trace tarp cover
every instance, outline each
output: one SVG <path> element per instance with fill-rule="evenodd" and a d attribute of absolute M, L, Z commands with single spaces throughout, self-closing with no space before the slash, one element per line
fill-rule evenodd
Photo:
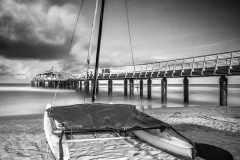
<path fill-rule="evenodd" d="M 113 104 L 93 103 L 88 104 L 78 104 L 67 106 L 56 106 L 52 107 L 47 110 L 49 116 L 63 125 L 66 129 L 75 130 L 100 130 L 109 129 L 120 130 L 139 127 L 144 128 L 148 128 L 162 126 L 166 126 L 167 124 L 159 120 L 137 110 L 134 105 L 122 104 Z"/>

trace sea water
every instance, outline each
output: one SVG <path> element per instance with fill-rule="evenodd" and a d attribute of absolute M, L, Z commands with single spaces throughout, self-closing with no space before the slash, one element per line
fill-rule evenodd
<path fill-rule="evenodd" d="M 143 90 L 143 98 L 140 98 L 138 88 L 135 84 L 134 93 L 134 97 L 124 96 L 123 85 L 115 84 L 114 83 L 113 88 L 112 95 L 108 95 L 108 89 L 107 85 L 100 85 L 99 90 L 97 97 L 96 102 L 105 103 L 122 103 L 133 104 L 137 106 L 137 108 L 141 110 L 154 108 L 177 107 L 211 106 L 219 106 L 219 85 L 208 85 L 204 84 L 200 85 L 189 85 L 189 104 L 183 104 L 183 86 L 174 84 L 175 85 L 168 84 L 167 91 L 167 103 L 162 105 L 161 100 L 161 89 L 160 84 L 156 84 L 152 85 L 152 98 L 150 99 L 147 98 L 147 87 L 145 84 Z M 64 89 L 56 89 L 31 87 L 30 84 L 6 84 L 1 83 L 0 86 L 0 116 L 14 115 L 35 114 L 43 114 L 47 103 L 53 103 L 53 105 L 69 105 L 79 103 L 84 103 L 84 101 L 91 99 L 91 94 L 86 94 L 83 89 L 82 91 L 78 90 Z M 229 84 L 228 87 L 228 106 L 239 106 L 240 102 L 240 84 L 233 85 Z"/>

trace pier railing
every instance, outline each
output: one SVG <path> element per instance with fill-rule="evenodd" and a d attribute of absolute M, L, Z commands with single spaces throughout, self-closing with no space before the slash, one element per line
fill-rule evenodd
<path fill-rule="evenodd" d="M 229 52 L 193 57 L 185 58 L 173 60 L 150 63 L 127 66 L 114 66 L 102 68 L 99 68 L 98 75 L 98 80 L 108 80 L 108 94 L 111 95 L 113 86 L 113 80 L 119 80 L 124 79 L 124 95 L 127 96 L 128 92 L 128 84 L 129 86 L 129 93 L 130 97 L 134 97 L 134 79 L 140 79 L 140 97 L 143 97 L 143 79 L 147 79 L 147 97 L 151 99 L 151 90 L 152 78 L 163 78 L 161 81 L 161 101 L 163 104 L 167 102 L 167 78 L 172 78 L 183 77 L 183 95 L 184 103 L 189 103 L 189 81 L 187 77 L 199 77 L 220 76 L 219 81 L 220 92 L 219 97 L 220 106 L 227 106 L 227 90 L 228 78 L 225 76 L 236 75 L 240 75 L 240 51 L 232 51 L 234 52 Z M 63 72 L 55 72 L 51 70 L 37 76 L 31 82 L 31 86 L 36 87 L 44 87 L 70 89 L 77 89 L 82 90 L 82 81 L 84 81 L 84 89 L 86 93 L 89 93 L 89 86 L 95 84 L 91 81 L 93 80 L 94 77 L 92 73 L 94 73 L 94 69 L 89 69 L 87 73 L 83 73 L 84 76 L 81 76 L 70 74 Z M 99 84 L 97 82 L 96 92 L 98 92 Z M 86 75 L 88 74 L 88 79 L 87 79 Z M 91 80 L 90 84 L 88 80 Z"/>
<path fill-rule="evenodd" d="M 152 63 L 140 64 L 128 66 L 113 66 L 106 68 L 102 68 L 99 70 L 98 79 L 110 79 L 139 78 L 161 78 L 166 77 L 170 78 L 179 77 L 191 77 L 227 75 L 240 75 L 240 51 L 235 51 L 231 52 L 227 52 L 215 54 L 201 56 L 185 58 L 173 60 L 156 62 Z M 89 78 L 93 78 L 93 74 L 89 74 Z M 86 77 L 81 77 L 84 78 Z"/>
<path fill-rule="evenodd" d="M 240 75 L 240 49 L 239 51 L 227 52 L 215 54 L 185 58 L 172 60 L 149 63 L 125 66 L 114 66 L 102 68 L 99 68 L 98 75 L 98 79 L 127 79 L 125 78 L 132 79 L 139 79 L 158 78 L 162 78 L 166 77 L 166 78 L 189 77 L 205 77 L 210 76 L 233 75 Z M 59 80 L 63 81 L 66 80 L 86 80 L 87 73 L 90 80 L 94 78 L 93 72 L 94 74 L 94 69 L 89 69 L 89 73 L 83 72 L 80 76 L 71 74 L 64 72 L 50 72 L 46 74 L 39 74 L 34 78 L 37 80 L 50 80 L 54 81 Z"/>

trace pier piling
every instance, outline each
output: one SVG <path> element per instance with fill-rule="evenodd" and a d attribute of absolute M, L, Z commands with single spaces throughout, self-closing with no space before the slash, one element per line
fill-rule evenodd
<path fill-rule="evenodd" d="M 140 96 L 142 99 L 143 95 L 143 79 L 140 79 Z"/>
<path fill-rule="evenodd" d="M 128 93 L 127 89 L 128 81 L 126 78 L 124 81 L 124 96 L 127 96 L 127 91 Z"/>
<path fill-rule="evenodd" d="M 89 93 L 89 81 L 87 80 L 85 81 L 84 82 L 85 92 L 88 93 Z"/>
<path fill-rule="evenodd" d="M 183 82 L 184 97 L 184 103 L 189 103 L 189 81 L 187 77 L 184 77 Z"/>
<path fill-rule="evenodd" d="M 108 82 L 108 95 L 112 95 L 112 87 L 113 83 L 111 79 L 109 79 Z"/>
<path fill-rule="evenodd" d="M 167 79 L 164 77 L 161 81 L 161 102 L 163 103 L 167 103 Z"/>
<path fill-rule="evenodd" d="M 52 84 L 52 88 L 56 88 L 57 84 L 57 81 L 53 81 Z"/>
<path fill-rule="evenodd" d="M 227 106 L 227 90 L 228 80 L 224 75 L 222 76 L 221 76 L 219 80 L 220 86 L 220 106 Z"/>
<path fill-rule="evenodd" d="M 130 81 L 129 85 L 130 83 L 129 87 L 130 93 L 130 97 L 134 97 L 134 79 L 130 79 Z"/>
<path fill-rule="evenodd" d="M 73 88 L 76 89 L 77 89 L 78 83 L 78 81 L 74 81 L 74 85 Z"/>
<path fill-rule="evenodd" d="M 82 89 L 82 81 L 79 81 L 79 87 L 81 91 Z"/>
<path fill-rule="evenodd" d="M 151 96 L 151 89 L 152 85 L 151 87 L 152 83 L 152 80 L 149 78 L 147 81 L 147 85 L 148 93 L 148 97 L 150 100 Z"/>

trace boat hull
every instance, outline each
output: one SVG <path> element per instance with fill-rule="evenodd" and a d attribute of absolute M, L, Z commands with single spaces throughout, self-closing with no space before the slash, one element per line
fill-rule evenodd
<path fill-rule="evenodd" d="M 151 130 L 133 130 L 132 133 L 140 139 L 162 150 L 174 155 L 191 159 L 193 158 L 192 155 L 193 155 L 192 152 L 193 146 L 190 144 L 184 141 L 170 135 L 169 135 L 165 132 L 161 132 L 158 130 L 153 129 Z"/>
<path fill-rule="evenodd" d="M 47 142 L 50 149 L 55 159 L 60 159 L 59 148 L 59 143 L 60 137 L 58 135 L 54 134 L 53 133 L 53 129 L 54 127 L 51 118 L 49 117 L 47 112 L 45 110 L 44 117 L 44 129 L 46 137 Z M 63 160 L 68 160 L 70 159 L 68 146 L 67 143 L 65 136 L 63 136 L 62 139 L 63 156 Z M 48 104 L 46 108 L 46 110 L 51 107 L 51 104 Z"/>

